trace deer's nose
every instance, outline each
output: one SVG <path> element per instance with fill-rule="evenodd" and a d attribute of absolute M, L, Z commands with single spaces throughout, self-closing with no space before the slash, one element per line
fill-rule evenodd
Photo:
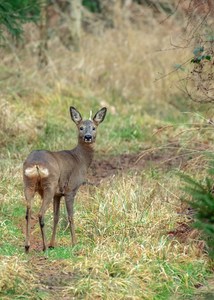
<path fill-rule="evenodd" d="M 91 135 L 88 134 L 84 136 L 84 139 L 87 141 L 91 141 L 92 139 L 92 135 Z"/>

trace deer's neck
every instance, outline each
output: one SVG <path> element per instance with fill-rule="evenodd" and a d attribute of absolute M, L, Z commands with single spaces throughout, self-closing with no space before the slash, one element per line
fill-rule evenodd
<path fill-rule="evenodd" d="M 77 146 L 72 150 L 71 150 L 75 155 L 79 161 L 84 162 L 88 169 L 93 159 L 94 153 L 94 151 L 93 144 L 88 144 L 79 142 Z"/>

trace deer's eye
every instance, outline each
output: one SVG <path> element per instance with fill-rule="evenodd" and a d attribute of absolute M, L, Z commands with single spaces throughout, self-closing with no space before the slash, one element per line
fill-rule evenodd
<path fill-rule="evenodd" d="M 84 128 L 81 126 L 79 129 L 82 131 Z"/>
<path fill-rule="evenodd" d="M 96 130 L 95 126 L 94 128 L 93 126 L 93 131 Z"/>

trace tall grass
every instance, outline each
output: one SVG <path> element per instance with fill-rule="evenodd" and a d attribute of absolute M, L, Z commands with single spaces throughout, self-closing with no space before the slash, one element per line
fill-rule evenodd
<path fill-rule="evenodd" d="M 0 286 L 2 299 L 49 299 L 68 296 L 77 299 L 168 299 L 172 296 L 186 298 L 190 297 L 196 287 L 204 283 L 210 271 L 207 255 L 200 246 L 199 236 L 179 240 L 176 236 L 172 237 L 169 232 L 174 230 L 178 225 L 189 221 L 179 199 L 181 195 L 179 178 L 175 174 L 179 168 L 186 171 L 197 177 L 203 177 L 206 162 L 200 159 L 201 151 L 213 151 L 213 130 L 205 120 L 213 114 L 211 110 L 197 114 L 191 111 L 183 97 L 174 84 L 175 76 L 166 76 L 164 80 L 154 81 L 158 77 L 171 71 L 175 62 L 180 62 L 189 54 L 188 50 L 171 52 L 159 51 L 169 45 L 170 25 L 177 31 L 177 25 L 173 23 L 162 25 L 154 21 L 151 26 L 145 25 L 139 30 L 131 28 L 107 31 L 100 36 L 84 35 L 82 43 L 82 47 L 78 53 L 69 52 L 55 39 L 50 44 L 48 68 L 38 71 L 35 52 L 37 40 L 28 43 L 24 49 L 1 53 L 3 67 L 0 70 L 0 77 L 9 76 L 0 82 L 1 91 L 0 104 L 5 111 L 0 123 L 1 144 L 2 148 L 0 164 L 0 210 L 1 264 Z M 66 228 L 65 214 L 63 205 L 60 221 L 56 248 L 44 254 L 40 252 L 41 239 L 38 225 L 33 228 L 34 245 L 30 256 L 23 255 L 25 212 L 22 188 L 22 162 L 31 149 L 44 148 L 53 150 L 68 149 L 76 144 L 76 132 L 69 119 L 68 106 L 75 105 L 88 118 L 90 110 L 105 105 L 109 108 L 107 118 L 99 129 L 96 148 L 98 159 L 106 158 L 123 153 L 138 153 L 139 159 L 145 160 L 145 168 L 137 172 L 131 169 L 127 172 L 103 179 L 99 187 L 83 187 L 78 193 L 75 206 L 75 216 L 78 244 L 72 249 L 70 245 L 70 236 Z M 46 227 L 50 237 L 52 222 L 52 209 L 46 214 Z M 37 197 L 33 205 L 35 218 L 41 201 Z"/>

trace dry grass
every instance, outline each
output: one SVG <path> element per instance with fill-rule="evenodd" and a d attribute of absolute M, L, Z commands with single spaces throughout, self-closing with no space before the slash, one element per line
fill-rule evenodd
<path fill-rule="evenodd" d="M 0 298 L 3 299 L 10 299 L 10 294 L 13 295 L 14 293 L 20 297 L 23 295 L 30 298 L 32 295 L 32 289 L 36 288 L 36 284 L 35 280 L 36 280 L 35 274 L 33 275 L 31 274 L 28 266 L 26 261 L 24 261 L 19 257 L 14 255 L 13 257 L 1 257 L 0 272 L 0 290 L 2 294 L 2 296 L 6 290 L 6 295 Z"/>
<path fill-rule="evenodd" d="M 142 99 L 147 99 L 155 104 L 158 99 L 164 98 L 166 102 L 171 98 L 171 78 L 167 78 L 163 81 L 154 82 L 156 78 L 168 71 L 172 70 L 177 58 L 179 63 L 186 54 L 175 50 L 170 56 L 168 52 L 160 51 L 166 48 L 169 43 L 169 38 L 170 30 L 165 26 L 157 24 L 149 28 L 147 24 L 140 30 L 135 30 L 129 27 L 124 30 L 114 30 L 105 32 L 102 36 L 98 36 L 87 35 L 83 38 L 82 47 L 78 53 L 73 53 L 67 50 L 59 43 L 58 39 L 53 40 L 50 45 L 49 58 L 49 65 L 44 71 L 38 71 L 37 66 L 37 59 L 35 52 L 37 45 L 36 41 L 29 43 L 26 48 L 3 58 L 3 62 L 11 71 L 11 76 L 6 82 L 6 88 L 11 89 L 11 85 L 15 93 L 26 99 L 31 103 L 38 99 L 38 95 L 55 92 L 61 95 L 77 97 L 79 99 L 87 98 L 89 100 L 95 98 L 107 100 L 114 98 L 130 102 Z M 14 63 L 14 55 L 18 61 L 19 68 L 12 71 Z M 9 71 L 6 67 L 1 72 Z M 31 99 L 27 99 L 29 95 Z"/>
<path fill-rule="evenodd" d="M 152 26 L 144 25 L 138 30 L 131 28 L 107 31 L 100 36 L 84 35 L 81 49 L 78 53 L 69 52 L 55 39 L 50 42 L 49 65 L 45 70 L 38 70 L 35 52 L 37 40 L 28 43 L 25 48 L 1 54 L 3 67 L 0 71 L 0 78 L 8 77 L 0 82 L 1 92 L 0 105 L 5 111 L 0 123 L 1 144 L 2 148 L 0 166 L 0 199 L 2 204 L 0 222 L 1 251 L 0 278 L 1 298 L 6 299 L 53 299 L 71 297 L 78 299 L 168 299 L 172 296 L 190 297 L 196 285 L 203 284 L 209 271 L 209 262 L 204 249 L 199 240 L 199 236 L 187 236 L 184 241 L 168 234 L 180 224 L 188 224 L 189 220 L 180 201 L 181 192 L 179 179 L 175 172 L 182 169 L 196 177 L 203 178 L 207 161 L 201 154 L 213 151 L 212 143 L 214 136 L 212 126 L 205 121 L 212 116 L 212 110 L 202 108 L 200 114 L 193 113 L 198 107 L 191 107 L 191 113 L 186 114 L 190 109 L 182 94 L 174 87 L 175 76 L 168 76 L 156 82 L 156 78 L 173 70 L 173 64 L 182 62 L 189 54 L 189 50 L 168 52 L 159 50 L 168 47 L 172 25 L 176 36 L 179 27 L 172 21 L 161 25 L 153 19 Z M 70 246 L 70 237 L 66 229 L 65 216 L 62 211 L 58 235 L 58 247 L 44 254 L 40 252 L 41 241 L 38 227 L 33 228 L 34 240 L 34 247 L 29 257 L 23 255 L 23 241 L 24 207 L 22 191 L 21 162 L 32 148 L 44 148 L 55 150 L 72 147 L 76 142 L 74 129 L 69 121 L 68 108 L 71 105 L 77 106 L 86 118 L 91 108 L 107 105 L 109 109 L 108 116 L 99 131 L 97 146 L 98 156 L 107 158 L 114 154 L 138 152 L 140 159 L 145 160 L 145 169 L 137 172 L 130 170 L 126 173 L 103 179 L 99 187 L 85 187 L 79 191 L 76 201 L 75 219 L 77 228 L 78 244 L 73 250 Z M 52 213 L 50 209 L 45 219 L 49 236 L 52 223 Z M 159 156 L 155 165 L 146 158 L 152 153 Z M 182 162 L 175 165 L 169 163 L 173 156 Z M 34 215 L 38 210 L 39 200 L 34 202 Z"/>
<path fill-rule="evenodd" d="M 186 222 L 185 215 L 179 215 L 178 210 L 180 209 L 179 192 L 175 187 L 180 181 L 176 178 L 146 178 L 142 179 L 138 176 L 129 176 L 125 175 L 104 182 L 100 188 L 84 194 L 80 193 L 77 200 L 76 219 L 78 230 L 78 237 L 81 246 L 77 252 L 79 259 L 75 262 L 67 260 L 66 272 L 70 271 L 76 275 L 74 283 L 64 288 L 64 293 L 86 299 L 100 298 L 105 299 L 156 299 L 167 299 L 170 294 L 188 293 L 195 285 L 203 282 L 203 276 L 199 275 L 205 271 L 207 263 L 207 257 L 200 248 L 197 239 L 189 237 L 183 243 L 175 238 L 171 238 L 168 232 L 177 226 L 178 222 Z M 186 292 L 181 285 L 186 280 Z"/>

